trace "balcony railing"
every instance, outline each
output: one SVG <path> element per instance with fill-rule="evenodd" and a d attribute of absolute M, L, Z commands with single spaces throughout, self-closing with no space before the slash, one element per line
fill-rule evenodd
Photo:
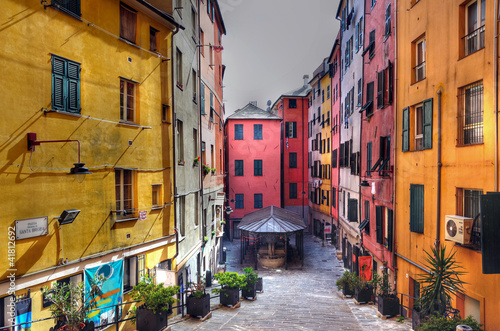
<path fill-rule="evenodd" d="M 467 56 L 485 47 L 485 27 L 484 25 L 468 34 L 463 37 L 462 38 L 464 42 L 464 52 L 465 56 Z"/>
<path fill-rule="evenodd" d="M 425 66 L 426 67 L 425 61 L 423 61 L 415 66 L 413 69 L 415 73 L 415 82 L 416 82 L 423 80 L 426 76 Z"/>

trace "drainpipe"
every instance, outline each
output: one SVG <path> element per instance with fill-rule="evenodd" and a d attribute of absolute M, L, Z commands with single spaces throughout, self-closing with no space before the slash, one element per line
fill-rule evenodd
<path fill-rule="evenodd" d="M 304 164 L 304 159 L 305 161 L 304 155 L 308 155 L 307 152 L 304 152 L 304 126 L 304 101 L 305 100 L 301 99 L 302 117 L 302 167 L 302 194 L 302 218 L 304 221 L 304 197 L 305 193 L 304 172 L 305 167 Z"/>
<path fill-rule="evenodd" d="M 499 127 L 498 118 L 498 55 L 499 57 L 498 50 L 498 0 L 495 0 L 494 5 L 494 38 L 493 51 L 494 55 L 493 68 L 494 73 L 493 86 L 495 96 L 494 101 L 494 112 L 495 128 L 494 151 L 494 191 L 498 192 L 499 187 L 498 186 L 499 157 L 498 150 L 498 145 L 499 135 L 498 131 Z"/>
<path fill-rule="evenodd" d="M 174 224 L 176 239 L 176 251 L 173 260 L 176 259 L 179 253 L 179 234 L 177 221 L 177 204 L 175 200 L 175 196 L 177 192 L 176 187 L 176 163 L 175 142 L 176 144 L 175 135 L 175 127 L 176 123 L 175 118 L 175 90 L 174 65 L 174 39 L 175 35 L 180 31 L 179 27 L 176 27 L 173 32 L 171 39 L 171 69 L 172 103 L 172 115 L 173 113 L 172 124 L 173 129 L 172 136 L 173 152 L 172 156 L 173 164 L 173 177 L 174 197 L 173 201 L 174 211 Z"/>
<path fill-rule="evenodd" d="M 201 108 L 201 91 L 200 87 L 201 83 L 201 53 L 200 48 L 197 47 L 196 51 L 197 53 L 197 62 L 198 66 L 197 70 L 198 76 L 197 90 L 199 91 L 197 94 L 198 109 L 199 123 L 199 141 L 200 153 L 203 139 L 202 121 Z M 203 180 L 203 176 L 200 171 L 200 177 L 201 209 L 201 215 L 200 219 L 202 222 L 202 226 L 199 227 L 200 235 L 200 239 L 204 241 L 203 234 L 203 229 L 206 222 L 205 218 L 204 207 Z M 197 19 L 197 25 L 198 29 L 197 34 L 197 43 L 200 43 L 201 39 L 201 22 L 200 1 L 197 1 L 197 10 L 198 14 Z M 200 269 L 202 273 L 204 272 L 201 268 L 203 257 L 203 248 L 201 252 L 199 264 L 200 264 Z M 201 153 L 201 157 L 200 166 L 204 163 L 203 154 Z M 203 48 L 203 45 L 199 46 Z M 230 226 L 231 229 L 231 223 Z"/>
<path fill-rule="evenodd" d="M 440 228 L 441 224 L 440 220 L 441 206 L 441 180 L 442 158 L 442 152 L 441 123 L 442 101 L 442 95 L 443 89 L 441 85 L 437 91 L 438 102 L 437 113 L 438 138 L 437 143 L 437 211 L 436 230 L 436 234 L 435 247 L 438 248 L 440 244 Z"/>
<path fill-rule="evenodd" d="M 396 158 L 398 145 L 397 144 L 398 141 L 396 133 L 397 131 L 397 95 L 398 97 L 397 88 L 397 66 L 398 62 L 397 49 L 397 25 L 398 1 L 394 1 L 395 5 L 393 13 L 390 14 L 395 16 L 394 22 L 395 22 L 393 39 L 394 37 L 394 71 L 393 80 L 394 78 L 393 87 L 394 88 L 393 95 L 393 140 L 392 138 L 393 144 L 392 145 L 394 161 L 393 166 L 393 180 L 392 184 L 393 188 L 392 195 L 393 211 L 397 209 L 396 208 L 396 196 L 397 198 L 396 189 L 396 165 L 397 163 Z M 397 224 L 396 219 L 394 211 L 393 213 L 393 235 L 392 242 L 393 240 L 392 249 L 392 266 L 394 271 L 394 283 L 396 290 L 398 285 L 397 278 L 398 280 L 397 265 L 397 245 L 396 247 L 397 239 Z"/>

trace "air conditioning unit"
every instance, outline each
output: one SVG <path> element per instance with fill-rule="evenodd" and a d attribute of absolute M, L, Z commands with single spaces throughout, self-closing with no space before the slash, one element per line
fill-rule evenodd
<path fill-rule="evenodd" d="M 470 244 L 471 235 L 473 226 L 473 220 L 474 219 L 460 216 L 454 216 L 446 215 L 445 218 L 445 240 L 453 241 L 465 245 Z"/>

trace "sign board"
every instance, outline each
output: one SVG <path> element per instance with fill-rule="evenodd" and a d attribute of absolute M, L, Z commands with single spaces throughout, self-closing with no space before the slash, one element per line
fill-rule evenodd
<path fill-rule="evenodd" d="M 147 219 L 147 211 L 139 211 L 139 220 L 143 221 Z"/>
<path fill-rule="evenodd" d="M 326 224 L 324 228 L 324 233 L 327 234 L 331 234 L 331 226 L 330 224 Z"/>
<path fill-rule="evenodd" d="M 16 240 L 18 240 L 40 236 L 48 235 L 48 217 L 46 216 L 44 217 L 40 217 L 20 220 L 16 220 L 15 222 Z"/>

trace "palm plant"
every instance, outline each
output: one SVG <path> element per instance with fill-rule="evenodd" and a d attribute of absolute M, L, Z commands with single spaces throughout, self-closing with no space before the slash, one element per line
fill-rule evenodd
<path fill-rule="evenodd" d="M 417 301 L 417 305 L 424 314 L 436 314 L 442 317 L 446 310 L 451 307 L 451 296 L 459 293 L 464 294 L 464 289 L 463 284 L 466 284 L 459 278 L 466 273 L 459 270 L 463 267 L 456 263 L 454 257 L 457 251 L 446 254 L 446 247 L 440 246 L 431 248 L 432 254 L 429 254 L 426 250 L 426 266 L 430 272 L 429 274 L 423 274 L 419 275 L 419 281 L 424 284 L 422 289 L 421 298 Z"/>

